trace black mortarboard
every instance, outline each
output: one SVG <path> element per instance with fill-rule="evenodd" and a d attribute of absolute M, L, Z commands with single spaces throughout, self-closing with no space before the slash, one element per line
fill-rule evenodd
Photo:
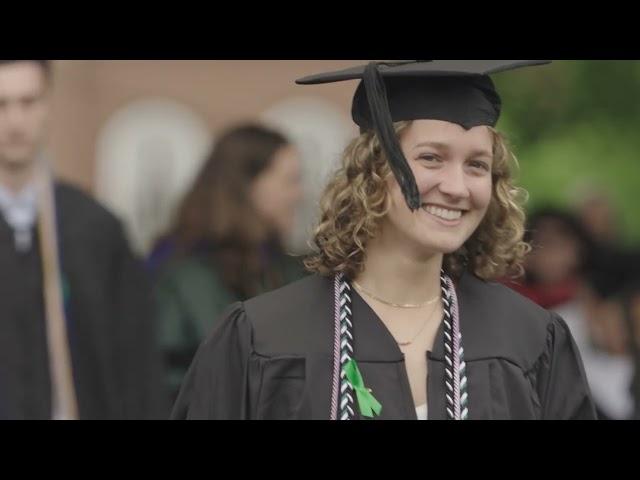
<path fill-rule="evenodd" d="M 352 106 L 352 118 L 362 131 L 374 130 L 378 136 L 389 160 L 390 167 L 398 181 L 410 209 L 415 210 L 420 207 L 419 193 L 413 175 L 401 150 L 393 128 L 393 122 L 423 119 L 441 120 L 458 124 L 467 129 L 482 125 L 494 127 L 497 123 L 501 110 L 501 100 L 489 75 L 500 72 L 530 66 L 551 63 L 544 60 L 420 60 L 416 61 L 376 62 L 348 69 L 305 77 L 295 82 L 299 84 L 322 84 L 357 79 L 361 81 L 355 93 Z"/>

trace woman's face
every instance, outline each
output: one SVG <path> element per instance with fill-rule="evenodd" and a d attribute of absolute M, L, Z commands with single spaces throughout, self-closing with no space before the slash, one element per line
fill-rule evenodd
<path fill-rule="evenodd" d="M 487 212 L 492 194 L 493 136 L 489 129 L 483 126 L 466 130 L 457 124 L 434 120 L 417 120 L 412 123 L 400 138 L 400 145 L 415 177 L 422 204 L 421 208 L 412 213 L 408 208 L 398 183 L 392 175 L 389 181 L 389 212 L 383 224 L 383 235 L 388 236 L 418 252 L 428 254 L 440 253 L 445 254 L 455 252 L 467 241 L 477 228 Z"/>
<path fill-rule="evenodd" d="M 261 173 L 253 182 L 250 193 L 252 204 L 262 218 L 270 225 L 278 231 L 283 238 L 290 234 L 294 223 L 296 208 L 302 196 L 301 175 L 301 166 L 297 150 L 291 146 L 285 146 L 276 151 L 273 159 L 268 168 Z"/>

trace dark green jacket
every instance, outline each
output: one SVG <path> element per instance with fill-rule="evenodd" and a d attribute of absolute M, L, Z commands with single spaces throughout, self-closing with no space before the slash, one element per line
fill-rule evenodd
<path fill-rule="evenodd" d="M 200 254 L 170 261 L 162 270 L 155 285 L 155 291 L 159 336 L 165 364 L 166 384 L 172 399 L 176 396 L 184 376 L 200 343 L 214 327 L 218 318 L 227 306 L 235 302 L 246 300 L 226 287 L 213 264 Z M 301 260 L 290 256 L 282 256 L 273 262 L 271 269 L 278 272 L 283 280 L 282 285 L 272 285 L 268 287 L 265 278 L 261 279 L 260 294 L 302 278 L 305 274 Z"/>

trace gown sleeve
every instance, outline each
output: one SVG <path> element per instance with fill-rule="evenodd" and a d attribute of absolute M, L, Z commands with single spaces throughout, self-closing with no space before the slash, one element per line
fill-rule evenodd
<path fill-rule="evenodd" d="M 547 348 L 538 361 L 537 384 L 539 397 L 542 402 L 542 418 L 549 420 L 579 420 L 596 419 L 596 413 L 583 365 L 577 346 L 564 319 L 552 312 L 552 319 L 547 330 Z"/>
<path fill-rule="evenodd" d="M 190 419 L 247 419 L 249 414 L 249 360 L 252 350 L 252 330 L 241 303 L 237 302 L 229 306 L 222 314 L 214 329 L 200 346 L 183 382 L 171 415 L 171 419 L 181 420 Z"/>

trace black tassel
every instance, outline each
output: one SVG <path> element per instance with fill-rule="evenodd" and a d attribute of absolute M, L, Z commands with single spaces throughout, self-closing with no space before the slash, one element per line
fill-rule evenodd
<path fill-rule="evenodd" d="M 363 76 L 373 127 L 387 156 L 390 167 L 399 184 L 408 206 L 411 211 L 418 210 L 421 205 L 419 193 L 414 176 L 402 151 L 394 129 L 388 103 L 384 81 L 375 62 L 371 62 L 365 69 Z"/>

